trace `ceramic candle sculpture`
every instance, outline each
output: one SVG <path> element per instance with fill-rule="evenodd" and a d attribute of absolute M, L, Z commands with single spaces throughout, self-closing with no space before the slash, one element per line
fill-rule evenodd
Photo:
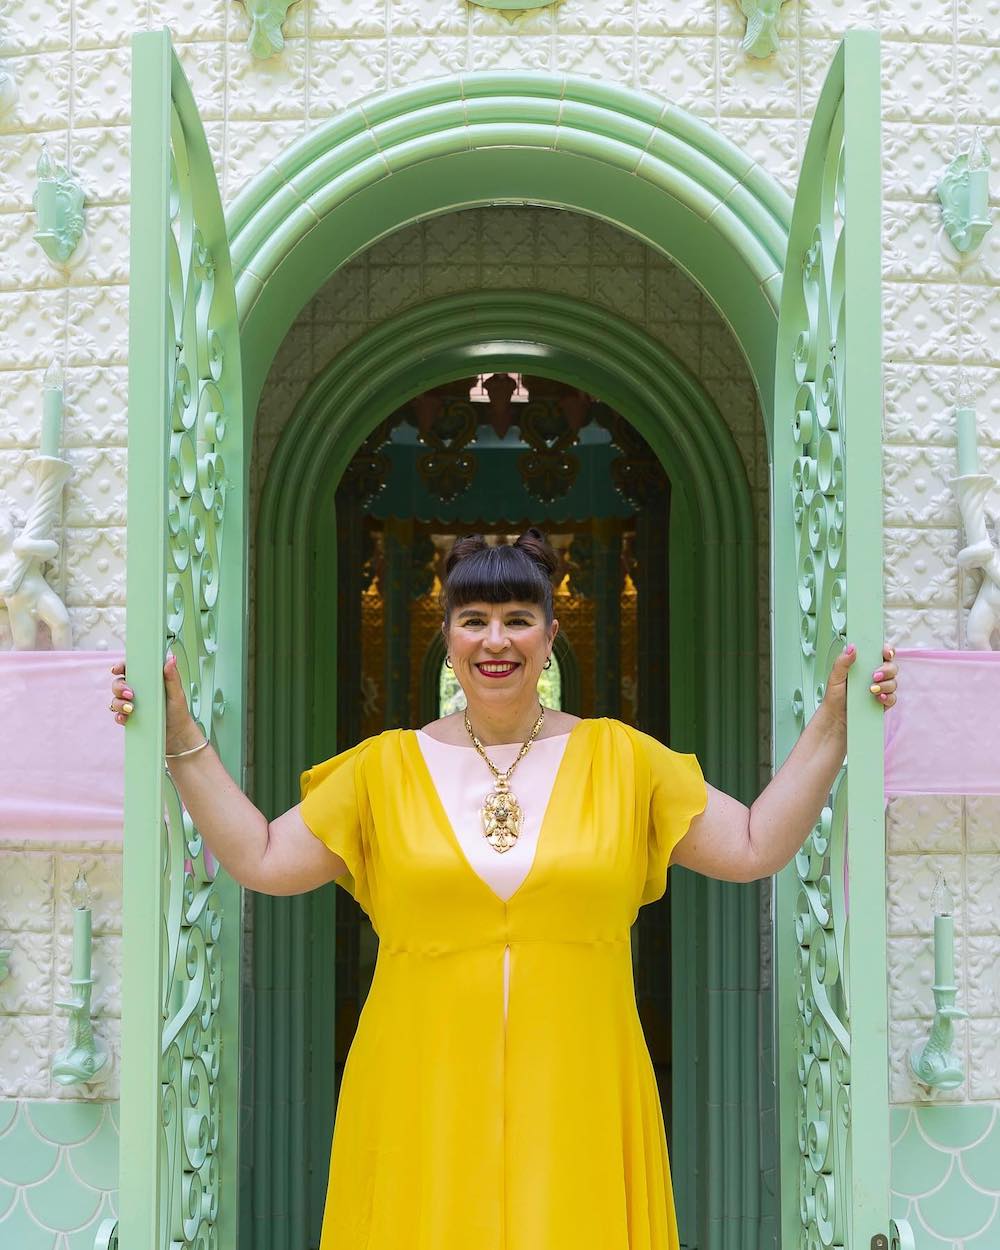
<path fill-rule="evenodd" d="M 952 479 L 965 533 L 966 543 L 957 556 L 961 570 L 981 569 L 982 581 L 968 618 L 966 630 L 967 645 L 970 649 L 991 650 L 991 636 L 1000 623 L 1000 554 L 994 546 L 987 529 L 987 499 L 995 483 L 992 475 L 980 472 L 977 443 L 976 414 L 972 407 L 963 406 L 956 409 L 958 452 L 958 476 Z"/>
<path fill-rule="evenodd" d="M 954 1038 L 954 1020 L 966 1018 L 967 1012 L 955 1005 L 957 990 L 954 966 L 954 931 L 953 900 L 943 876 L 939 876 L 933 892 L 931 901 L 934 912 L 934 982 L 933 989 L 936 1011 L 930 1037 L 925 1041 L 917 1041 L 911 1051 L 911 1068 L 920 1083 L 931 1088 L 952 1089 L 961 1084 L 965 1075 L 960 1056 L 952 1049 Z"/>
<path fill-rule="evenodd" d="M 14 650 L 35 650 L 38 646 L 37 624 L 39 620 L 49 626 L 53 650 L 72 650 L 72 633 L 69 615 L 60 597 L 44 578 L 42 568 L 59 554 L 59 545 L 53 536 L 60 517 L 63 487 L 71 472 L 70 464 L 58 455 L 63 413 L 62 371 L 56 364 L 46 372 L 43 388 L 43 410 L 40 452 L 26 462 L 37 483 L 26 521 L 18 533 L 11 513 L 0 508 L 0 601 L 7 605 Z"/>
<path fill-rule="evenodd" d="M 96 1046 L 91 1022 L 92 972 L 92 916 L 90 908 L 90 891 L 82 870 L 75 879 L 72 889 L 74 928 L 71 984 L 74 989 L 74 996 L 71 1000 L 57 1001 L 56 1005 L 70 1012 L 70 1040 L 68 1045 L 57 1057 L 53 1064 L 52 1071 L 54 1079 L 64 1085 L 93 1081 L 104 1068 L 107 1060 L 107 1054 Z"/>

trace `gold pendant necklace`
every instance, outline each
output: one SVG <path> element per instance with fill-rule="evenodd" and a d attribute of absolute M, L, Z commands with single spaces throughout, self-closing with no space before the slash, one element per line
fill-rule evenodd
<path fill-rule="evenodd" d="M 484 836 L 493 849 L 499 853 L 506 852 L 515 844 L 520 833 L 523 821 L 523 810 L 508 786 L 511 775 L 534 741 L 543 723 L 545 708 L 541 706 L 540 713 L 527 739 L 522 745 L 517 757 L 505 772 L 501 772 L 488 756 L 481 742 L 472 729 L 466 709 L 464 716 L 465 726 L 476 750 L 489 767 L 495 779 L 493 791 L 486 795 L 481 811 Z"/>

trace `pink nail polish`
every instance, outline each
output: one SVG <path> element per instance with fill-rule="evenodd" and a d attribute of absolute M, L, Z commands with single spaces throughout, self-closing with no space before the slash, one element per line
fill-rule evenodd
<path fill-rule="evenodd" d="M 882 702 L 886 701 L 888 697 L 886 693 L 880 693 L 879 698 Z"/>
<path fill-rule="evenodd" d="M 877 670 L 873 675 L 873 681 L 880 682 L 884 677 L 884 672 L 881 670 Z"/>

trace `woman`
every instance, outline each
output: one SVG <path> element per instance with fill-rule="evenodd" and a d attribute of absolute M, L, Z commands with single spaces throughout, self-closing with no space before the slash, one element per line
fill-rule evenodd
<path fill-rule="evenodd" d="M 846 679 L 856 653 L 848 646 L 834 664 L 823 702 L 780 771 L 750 809 L 705 783 L 697 761 L 614 719 L 582 719 L 540 706 L 536 686 L 558 631 L 551 598 L 555 556 L 540 532 L 531 528 L 513 544 L 490 547 L 479 535 L 457 541 L 446 562 L 442 625 L 449 662 L 467 697 L 467 709 L 413 730 L 388 730 L 301 773 L 301 802 L 270 823 L 235 786 L 189 714 L 172 656 L 165 665 L 168 763 L 181 798 L 217 859 L 238 882 L 261 892 L 292 895 L 338 880 L 370 915 L 380 939 L 376 974 L 346 1063 L 335 1125 L 321 1250 L 677 1250 L 678 1241 L 661 1109 L 635 1003 L 629 931 L 639 906 L 663 895 L 669 862 L 730 881 L 750 881 L 778 871 L 798 849 L 819 815 L 846 751 Z M 895 703 L 896 669 L 889 648 L 871 691 L 887 707 Z M 134 697 L 117 665 L 112 708 L 122 724 L 133 711 Z"/>

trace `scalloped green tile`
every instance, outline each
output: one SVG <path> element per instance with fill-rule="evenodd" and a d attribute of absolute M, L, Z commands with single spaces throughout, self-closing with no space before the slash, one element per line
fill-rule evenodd
<path fill-rule="evenodd" d="M 41 1137 L 58 1145 L 76 1145 L 92 1135 L 98 1128 L 104 1118 L 104 1105 L 98 1102 L 87 1103 L 63 1100 L 59 1101 L 33 1101 L 24 1103 L 32 1125 Z"/>
<path fill-rule="evenodd" d="M 92 1138 L 72 1152 L 72 1166 L 74 1171 L 84 1183 L 97 1190 L 107 1191 L 116 1189 L 118 1182 L 119 1134 L 109 1115 L 105 1115 L 96 1133 Z"/>
<path fill-rule="evenodd" d="M 921 1198 L 918 1205 L 922 1222 L 933 1231 L 956 1238 L 968 1238 L 980 1235 L 993 1219 L 996 1213 L 998 1202 L 997 1197 L 981 1193 L 971 1187 L 956 1166 L 941 1187 L 936 1191 Z"/>
<path fill-rule="evenodd" d="M 14 1203 L 17 1199 L 18 1189 L 0 1180 L 0 1221 L 1 1223 L 11 1209 Z"/>
<path fill-rule="evenodd" d="M 94 1245 L 98 1229 L 105 1218 L 113 1217 L 114 1213 L 109 1211 L 101 1211 L 92 1223 L 87 1228 L 66 1235 L 66 1250 L 94 1250 Z"/>
<path fill-rule="evenodd" d="M 62 1232 L 78 1229 L 93 1222 L 102 1204 L 102 1194 L 83 1184 L 73 1173 L 68 1157 L 64 1154 L 56 1171 L 43 1182 L 24 1191 L 25 1204 L 32 1215 L 41 1223 Z"/>
<path fill-rule="evenodd" d="M 53 1250 L 56 1245 L 56 1234 L 38 1225 L 19 1201 L 6 1219 L 0 1222 L 0 1246 L 18 1250 Z"/>
<path fill-rule="evenodd" d="M 0 1176 L 10 1183 L 21 1185 L 36 1183 L 43 1179 L 54 1169 L 60 1148 L 39 1138 L 30 1125 L 26 1113 L 21 1113 L 10 1128 L 0 1139 Z"/>
<path fill-rule="evenodd" d="M 956 1105 L 940 1104 L 918 1108 L 916 1113 L 922 1133 L 934 1143 L 944 1148 L 964 1150 L 982 1138 L 988 1132 L 996 1110 L 990 1106 Z"/>
<path fill-rule="evenodd" d="M 962 1153 L 961 1165 L 965 1174 L 972 1183 L 983 1189 L 1000 1193 L 1000 1117 L 996 1117 L 990 1131 L 982 1141 Z M 1000 1236 L 995 1244 L 1000 1245 Z"/>
<path fill-rule="evenodd" d="M 893 1145 L 905 1130 L 913 1114 L 912 1109 L 907 1107 L 890 1107 L 890 1140 Z"/>
<path fill-rule="evenodd" d="M 913 1197 L 919 1197 L 940 1186 L 947 1176 L 952 1166 L 952 1156 L 929 1144 L 921 1134 L 915 1119 L 910 1122 L 902 1137 L 892 1146 L 891 1161 L 891 1189 L 897 1194 Z"/>
<path fill-rule="evenodd" d="M 12 1123 L 17 1113 L 18 1107 L 18 1100 L 12 1100 L 8 1101 L 4 1100 L 0 1102 L 0 1136 L 4 1133 Z"/>
<path fill-rule="evenodd" d="M 955 1241 L 950 1238 L 943 1240 L 937 1237 L 924 1226 L 920 1225 L 918 1221 L 910 1221 L 913 1225 L 915 1243 L 918 1250 L 955 1250 Z"/>
<path fill-rule="evenodd" d="M 1000 1209 L 992 1222 L 979 1236 L 965 1240 L 963 1250 L 996 1250 L 1000 1242 Z M 994 1172 L 994 1184 L 1000 1183 L 1000 1179 Z"/>

